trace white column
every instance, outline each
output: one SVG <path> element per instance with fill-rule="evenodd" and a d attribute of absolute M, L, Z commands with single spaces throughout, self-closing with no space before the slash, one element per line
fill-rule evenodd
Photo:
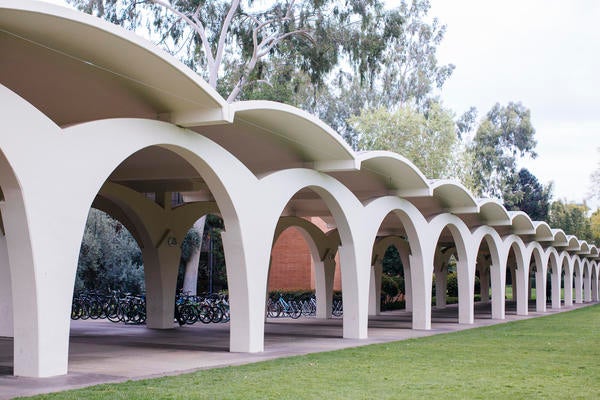
<path fill-rule="evenodd" d="M 412 325 L 413 329 L 427 330 L 431 329 L 431 298 L 432 286 L 433 260 L 433 249 L 421 257 L 410 255 L 411 277 L 412 288 L 414 295 L 412 299 Z"/>
<path fill-rule="evenodd" d="M 528 286 L 527 281 L 529 276 L 527 267 L 525 267 L 525 262 L 524 262 L 515 269 L 516 280 L 515 278 L 517 288 L 516 289 L 517 315 L 521 315 L 525 316 L 528 315 Z M 513 298 L 515 295 L 515 290 L 513 284 Z"/>
<path fill-rule="evenodd" d="M 584 271 L 585 271 L 583 284 L 584 288 L 584 301 L 587 302 L 591 302 L 592 300 L 592 294 L 591 279 L 590 268 L 586 268 L 584 265 Z"/>
<path fill-rule="evenodd" d="M 404 275 L 405 295 L 405 310 L 412 313 L 413 307 L 413 291 L 410 258 L 410 254 L 398 248 L 398 250 L 403 266 Z"/>
<path fill-rule="evenodd" d="M 167 239 L 158 247 L 145 246 L 142 250 L 144 265 L 145 283 L 146 291 L 147 327 L 153 329 L 172 329 L 174 326 L 174 310 L 178 270 L 181 253 L 180 244 L 176 242 L 169 245 Z"/>
<path fill-rule="evenodd" d="M 564 282 L 564 303 L 565 307 L 569 307 L 573 305 L 573 271 L 570 272 L 569 269 L 565 269 Z"/>
<path fill-rule="evenodd" d="M 315 293 L 317 304 L 316 318 L 321 319 L 329 319 L 332 315 L 332 308 L 333 292 L 335 269 L 336 265 L 334 257 L 329 257 L 322 261 L 315 263 Z"/>
<path fill-rule="evenodd" d="M 592 301 L 594 302 L 598 302 L 599 298 L 598 283 L 597 275 L 594 271 L 592 274 L 591 287 L 592 285 Z M 592 269 L 596 268 L 592 266 Z"/>
<path fill-rule="evenodd" d="M 561 309 L 561 275 L 559 267 L 555 265 L 555 267 L 551 269 L 551 285 L 552 305 L 552 309 Z"/>
<path fill-rule="evenodd" d="M 544 272 L 544 268 L 540 266 L 536 266 L 536 274 L 535 272 L 536 280 L 536 312 L 546 312 L 546 283 L 547 273 Z"/>
<path fill-rule="evenodd" d="M 436 308 L 441 309 L 445 308 L 447 304 L 446 305 L 447 281 L 447 266 L 443 264 L 437 267 L 435 274 L 436 284 Z"/>
<path fill-rule="evenodd" d="M 474 324 L 474 283 L 475 269 L 474 260 L 458 260 L 457 264 L 458 278 L 459 304 L 459 324 Z M 473 265 L 468 265 L 470 261 Z"/>
<path fill-rule="evenodd" d="M 575 276 L 575 303 L 583 303 L 583 279 L 581 269 L 579 269 Z"/>
<path fill-rule="evenodd" d="M 206 216 L 203 216 L 194 223 L 193 228 L 199 236 L 200 241 L 200 245 L 194 249 L 186 265 L 182 291 L 193 295 L 197 295 L 197 287 L 198 273 L 199 261 L 201 253 L 202 242 L 206 218 Z"/>
<path fill-rule="evenodd" d="M 11 278 L 6 239 L 4 235 L 0 234 L 0 337 L 13 337 L 13 306 L 12 301 Z"/>
<path fill-rule="evenodd" d="M 490 273 L 491 286 L 492 290 L 492 318 L 501 320 L 505 319 L 505 293 L 506 283 L 506 261 L 505 257 L 501 257 L 500 261 L 501 265 L 491 265 L 489 269 Z"/>
<path fill-rule="evenodd" d="M 488 303 L 490 299 L 490 269 L 487 265 L 486 267 L 480 270 L 480 295 L 482 303 Z"/>
<path fill-rule="evenodd" d="M 372 267 L 371 270 L 370 286 L 369 297 L 369 315 L 374 316 L 380 315 L 381 311 L 381 291 L 382 277 L 383 271 L 382 260 L 378 259 Z"/>

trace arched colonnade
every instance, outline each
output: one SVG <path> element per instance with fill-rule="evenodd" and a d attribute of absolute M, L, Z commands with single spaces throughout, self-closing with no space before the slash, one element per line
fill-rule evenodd
<path fill-rule="evenodd" d="M 380 313 L 381 260 L 388 246 L 397 246 L 406 269 L 407 308 L 411 311 L 413 329 L 431 329 L 432 280 L 444 288 L 443 267 L 451 253 L 456 258 L 459 290 L 459 323 L 474 323 L 474 282 L 478 270 L 481 280 L 491 287 L 492 318 L 505 319 L 505 293 L 507 269 L 512 273 L 518 315 L 528 314 L 528 277 L 535 268 L 538 313 L 546 311 L 546 278 L 551 272 L 552 308 L 562 308 L 560 293 L 564 274 L 564 304 L 598 301 L 598 248 L 518 212 L 509 212 L 495 200 L 477 199 L 457 181 L 429 181 L 411 162 L 392 152 L 353 152 L 331 128 L 302 111 L 277 103 L 255 101 L 229 104 L 186 67 L 130 33 L 77 12 L 35 2 L 10 0 L 0 3 L 1 45 L 16 61 L 0 65 L 0 126 L 0 218 L 0 336 L 14 337 L 14 375 L 40 377 L 67 373 L 71 300 L 81 242 L 90 206 L 101 209 L 123 222 L 141 245 L 145 271 L 149 329 L 172 329 L 173 303 L 181 241 L 196 219 L 209 213 L 221 215 L 224 222 L 223 238 L 231 309 L 230 352 L 263 352 L 265 301 L 273 242 L 284 229 L 296 226 L 308 241 L 316 270 L 318 317 L 329 318 L 336 254 L 340 262 L 344 308 L 343 338 L 367 338 L 369 315 Z M 326 233 L 309 223 L 305 217 L 322 217 L 332 228 Z M 33 70 L 25 83 L 19 63 L 26 63 Z M 178 192 L 185 202 L 174 206 L 170 197 Z M 51 28 L 57 24 L 70 35 L 59 34 Z M 70 98 L 94 108 L 78 107 Z M 88 48 L 76 45 L 82 37 Z M 438 295 L 438 307 L 445 306 Z"/>

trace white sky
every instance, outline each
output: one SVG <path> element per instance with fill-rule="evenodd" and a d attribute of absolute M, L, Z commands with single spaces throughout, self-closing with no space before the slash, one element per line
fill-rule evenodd
<path fill-rule="evenodd" d="M 600 2 L 595 0 L 508 0 L 498 1 L 454 0 L 432 0 L 431 14 L 447 25 L 447 33 L 438 53 L 441 63 L 452 63 L 456 65 L 455 71 L 444 87 L 441 94 L 445 104 L 460 114 L 470 106 L 478 107 L 480 118 L 497 102 L 505 105 L 510 101 L 520 101 L 531 110 L 533 124 L 536 129 L 538 159 L 526 160 L 523 164 L 544 183 L 554 181 L 554 197 L 581 202 L 589 191 L 590 184 L 589 175 L 597 167 L 600 156 L 596 149 L 600 146 L 600 31 L 596 28 L 600 17 Z M 600 203 L 594 201 L 587 203 L 595 209 Z"/>
<path fill-rule="evenodd" d="M 522 163 L 544 183 L 554 181 L 554 197 L 579 202 L 583 201 L 590 188 L 589 174 L 597 167 L 600 157 L 597 149 L 600 145 L 600 30 L 596 28 L 600 17 L 600 0 L 487 0 L 432 0 L 431 16 L 438 17 L 442 23 L 447 25 L 447 32 L 438 54 L 441 63 L 453 63 L 457 67 L 440 94 L 445 104 L 459 114 L 472 106 L 477 107 L 481 118 L 497 101 L 504 105 L 511 101 L 520 101 L 532 111 L 532 121 L 536 131 L 538 159 L 526 160 Z M 44 0 L 49 2 L 64 5 L 64 0 Z M 598 200 L 589 203 L 594 209 L 600 205 Z M 395 0 L 387 0 L 392 7 Z"/>

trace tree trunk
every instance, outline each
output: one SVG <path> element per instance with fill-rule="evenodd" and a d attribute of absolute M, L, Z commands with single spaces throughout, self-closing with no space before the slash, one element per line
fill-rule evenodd
<path fill-rule="evenodd" d="M 206 218 L 206 215 L 196 221 L 193 226 L 192 229 L 196 230 L 200 238 L 200 242 L 199 247 L 195 248 L 186 265 L 183 286 L 183 292 L 188 294 L 195 295 L 197 294 L 197 290 L 198 270 L 204 230 Z"/>

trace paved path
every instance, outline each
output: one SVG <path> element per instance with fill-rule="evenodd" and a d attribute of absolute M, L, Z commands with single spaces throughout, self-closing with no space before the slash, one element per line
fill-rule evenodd
<path fill-rule="evenodd" d="M 249 363 L 282 357 L 325 351 L 432 335 L 539 316 L 531 306 L 530 315 L 525 317 L 515 315 L 513 306 L 507 303 L 507 317 L 505 321 L 491 320 L 489 305 L 476 305 L 475 325 L 458 325 L 456 305 L 442 310 L 432 309 L 432 331 L 411 330 L 411 314 L 403 311 L 386 312 L 379 316 L 369 318 L 369 338 L 362 340 L 342 339 L 342 319 L 320 320 L 312 318 L 269 320 L 265 325 L 265 352 L 252 354 L 228 352 L 229 336 L 229 324 L 216 324 L 187 326 L 170 330 L 151 330 L 141 326 L 131 326 L 102 321 L 73 321 L 71 325 L 69 372 L 67 376 L 48 378 L 21 378 L 12 376 L 12 338 L 0 338 L 0 399 L 79 388 L 96 384 L 170 375 L 204 369 Z M 576 305 L 564 311 L 588 305 Z M 548 314 L 556 311 L 549 310 Z"/>

